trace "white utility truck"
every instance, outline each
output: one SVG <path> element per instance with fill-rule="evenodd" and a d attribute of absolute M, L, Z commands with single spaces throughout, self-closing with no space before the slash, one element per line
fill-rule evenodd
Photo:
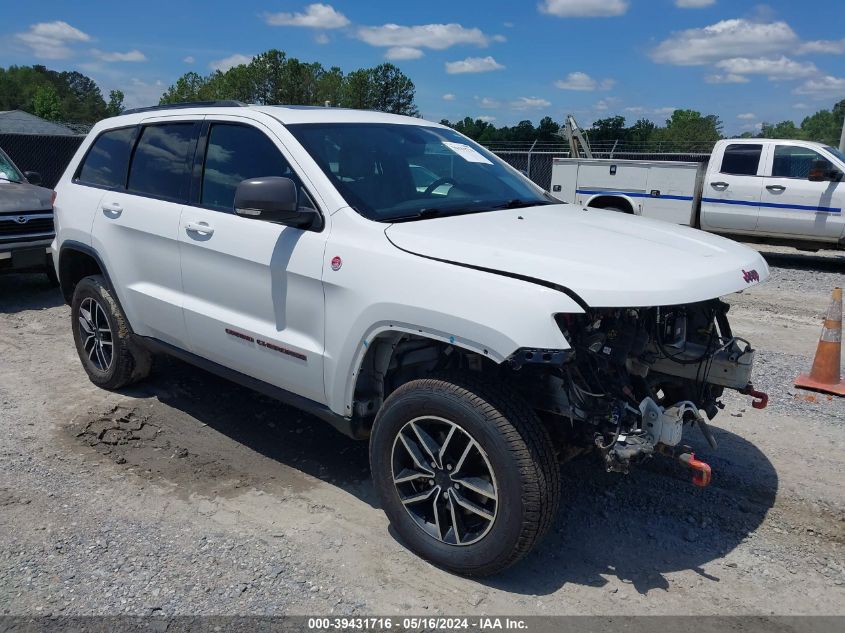
<path fill-rule="evenodd" d="M 845 155 L 835 148 L 814 142 L 766 139 L 728 139 L 717 142 L 708 163 L 628 160 L 608 158 L 554 158 L 550 193 L 558 199 L 583 206 L 608 209 L 696 227 L 710 232 L 740 237 L 744 240 L 783 244 L 806 250 L 826 248 L 845 248 L 845 181 Z"/>

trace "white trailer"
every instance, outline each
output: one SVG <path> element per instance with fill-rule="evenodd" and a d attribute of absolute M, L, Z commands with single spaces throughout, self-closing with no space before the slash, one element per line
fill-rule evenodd
<path fill-rule="evenodd" d="M 804 249 L 845 248 L 845 182 L 845 156 L 835 148 L 812 142 L 768 139 L 727 139 L 717 143 L 708 163 L 581 158 L 555 158 L 552 169 L 551 194 L 561 200 L 587 207 L 601 208 L 653 218 L 753 241 L 780 243 Z"/>

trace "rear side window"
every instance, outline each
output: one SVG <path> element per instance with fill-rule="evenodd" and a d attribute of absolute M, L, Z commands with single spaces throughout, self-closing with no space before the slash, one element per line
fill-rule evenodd
<path fill-rule="evenodd" d="M 759 164 L 762 152 L 762 144 L 733 144 L 726 147 L 722 161 L 721 173 L 735 175 L 757 175 Z"/>
<path fill-rule="evenodd" d="M 195 146 L 195 123 L 188 122 L 159 125 L 151 125 L 144 128 L 134 154 L 129 174 L 128 189 L 132 192 L 178 202 L 187 202 L 190 183 L 190 166 Z"/>
<path fill-rule="evenodd" d="M 772 168 L 772 176 L 777 177 L 803 179 L 808 179 L 813 163 L 817 161 L 824 161 L 827 165 L 827 169 L 832 169 L 832 165 L 825 157 L 810 148 L 795 146 L 788 146 L 778 145 L 775 150 Z"/>
<path fill-rule="evenodd" d="M 110 188 L 124 188 L 132 141 L 135 128 L 129 127 L 104 132 L 96 139 L 86 156 L 79 170 L 77 179 L 80 183 Z"/>
<path fill-rule="evenodd" d="M 241 181 L 252 178 L 274 176 L 281 176 L 291 178 L 299 185 L 301 184 L 280 152 L 267 136 L 255 128 L 239 125 L 216 123 L 211 126 L 202 180 L 201 205 L 232 213 L 236 187 Z"/>

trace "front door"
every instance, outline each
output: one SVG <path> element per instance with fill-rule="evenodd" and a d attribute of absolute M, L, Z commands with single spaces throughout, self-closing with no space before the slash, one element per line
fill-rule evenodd
<path fill-rule="evenodd" d="M 701 226 L 706 230 L 712 230 L 716 232 L 753 232 L 757 225 L 760 198 L 763 179 L 759 173 L 763 151 L 762 144 L 737 143 L 728 145 L 723 152 L 719 170 L 710 168 L 705 175 L 702 192 L 701 213 Z"/>
<path fill-rule="evenodd" d="M 284 176 L 294 179 L 299 186 L 300 205 L 313 204 L 282 152 L 282 146 L 270 131 L 253 122 L 248 125 L 219 119 L 206 123 L 198 152 L 204 164 L 194 169 L 196 186 L 191 205 L 185 207 L 179 232 L 185 319 L 190 339 L 190 350 L 200 356 L 320 403 L 326 402 L 323 375 L 324 335 L 324 300 L 322 282 L 322 266 L 327 233 L 290 227 L 235 215 L 233 208 L 235 188 L 244 179 L 266 176 Z"/>
<path fill-rule="evenodd" d="M 813 148 L 796 144 L 775 145 L 772 159 L 767 166 L 757 230 L 762 233 L 790 235 L 835 240 L 840 238 L 845 230 L 845 219 L 842 214 L 845 203 L 845 183 L 829 180 L 814 182 L 809 180 L 810 169 L 817 160 L 827 164 L 827 173 L 833 171 L 833 164 Z"/>

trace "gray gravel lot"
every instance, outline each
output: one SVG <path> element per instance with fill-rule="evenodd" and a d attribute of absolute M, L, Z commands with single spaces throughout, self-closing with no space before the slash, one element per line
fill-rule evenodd
<path fill-rule="evenodd" d="M 91 386 L 79 364 L 69 330 L 69 310 L 39 275 L 0 276 L 0 577 L 0 614 L 436 614 L 845 614 L 845 401 L 794 390 L 793 377 L 809 368 L 832 286 L 845 284 L 845 254 L 804 255 L 784 249 L 764 249 L 774 273 L 770 282 L 730 298 L 733 327 L 759 350 L 754 382 L 772 397 L 765 412 L 752 409 L 748 398 L 730 393 L 714 427 L 720 450 L 711 452 L 696 431 L 687 439 L 713 467 L 715 483 L 705 490 L 690 486 L 688 473 L 657 459 L 627 477 L 605 474 L 587 458 L 565 465 L 563 506 L 552 535 L 521 564 L 499 577 L 480 581 L 458 578 L 432 567 L 405 550 L 390 531 L 370 486 L 365 444 L 347 440 L 317 420 L 174 360 L 158 359 L 150 381 L 117 395 Z"/>

